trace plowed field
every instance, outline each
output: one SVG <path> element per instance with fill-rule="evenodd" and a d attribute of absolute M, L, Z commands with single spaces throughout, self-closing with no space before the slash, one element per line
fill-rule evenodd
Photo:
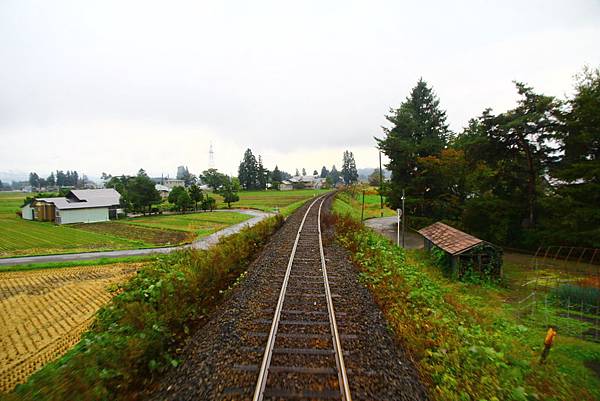
<path fill-rule="evenodd" d="M 60 356 L 79 341 L 81 335 L 88 327 L 98 309 L 110 300 L 112 296 L 107 287 L 122 281 L 131 276 L 141 267 L 141 263 L 62 268 L 20 272 L 8 272 L 0 273 L 0 391 L 8 391 L 46 363 Z"/>

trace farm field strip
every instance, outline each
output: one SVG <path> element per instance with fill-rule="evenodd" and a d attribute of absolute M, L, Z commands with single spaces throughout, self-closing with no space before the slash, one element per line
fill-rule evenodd
<path fill-rule="evenodd" d="M 84 224 L 79 224 L 75 226 L 77 229 L 90 232 L 112 235 L 117 237 L 126 238 L 133 241 L 138 241 L 144 244 L 156 246 L 175 245 L 190 242 L 195 238 L 192 234 L 178 230 L 164 229 L 143 225 L 125 224 L 118 221 L 113 221 L 109 222 Z"/>
<path fill-rule="evenodd" d="M 58 226 L 43 222 L 33 222 L 0 218 L 0 229 L 3 233 L 0 237 L 0 257 L 11 256 L 21 256 L 35 254 L 82 250 L 122 249 L 143 246 L 143 242 L 75 229 L 70 227 Z"/>
<path fill-rule="evenodd" d="M 58 226 L 47 222 L 34 222 L 20 219 L 15 213 L 20 207 L 25 196 L 33 194 L 14 193 L 0 193 L 0 258 L 7 257 L 58 254 L 97 251 L 120 250 L 175 245 L 191 242 L 196 238 L 206 236 L 226 227 L 246 221 L 250 216 L 234 212 L 220 211 L 212 213 L 200 212 L 178 215 L 151 216 L 89 225 Z M 283 212 L 289 207 L 328 191 L 324 190 L 296 190 L 292 191 L 239 191 L 240 201 L 233 204 L 234 207 L 259 209 L 265 211 L 273 211 L 276 207 Z M 222 198 L 216 194 L 212 194 L 218 201 L 218 207 L 223 208 Z"/>
<path fill-rule="evenodd" d="M 46 363 L 65 353 L 68 349 L 78 342 L 81 335 L 89 326 L 96 311 L 112 297 L 106 287 L 122 281 L 134 274 L 143 264 L 118 264 L 88 267 L 79 267 L 21 272 L 10 272 L 0 273 L 0 391 L 8 391 Z"/>
<path fill-rule="evenodd" d="M 211 233 L 225 227 L 243 222 L 251 218 L 249 215 L 233 212 L 201 212 L 197 213 L 141 217 L 124 221 L 121 223 L 152 228 L 156 228 L 194 232 L 198 231 Z"/>

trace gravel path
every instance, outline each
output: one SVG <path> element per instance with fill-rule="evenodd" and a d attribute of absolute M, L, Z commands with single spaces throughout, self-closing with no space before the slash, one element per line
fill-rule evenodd
<path fill-rule="evenodd" d="M 266 341 L 266 336 L 274 308 L 273 300 L 277 298 L 298 227 L 308 204 L 298 210 L 271 239 L 261 254 L 249 268 L 247 276 L 231 293 L 229 297 L 203 328 L 190 337 L 181 354 L 182 364 L 168 372 L 160 381 L 140 395 L 144 400 L 251 400 Z M 325 233 L 324 244 L 331 289 L 353 400 L 423 400 L 427 398 L 411 361 L 393 339 L 380 312 L 368 290 L 357 281 L 358 273 L 348 257 L 347 252 L 333 241 L 332 229 L 324 227 Z M 298 341 L 305 339 L 307 347 L 318 347 L 318 340 L 288 326 L 287 331 L 290 347 L 298 347 Z M 307 366 L 318 367 L 321 359 L 309 355 L 287 356 L 281 362 L 291 366 Z M 328 394 L 325 390 L 338 384 L 316 377 L 307 381 L 310 390 L 322 390 L 321 395 Z M 272 374 L 284 382 L 304 373 L 286 371 Z M 297 319 L 308 320 L 315 318 L 305 314 Z M 300 399 L 318 399 L 304 394 Z M 324 207 L 329 210 L 330 199 Z M 270 399 L 283 399 L 274 395 Z M 328 397 L 335 399 L 335 392 Z M 264 327 L 258 327 L 263 321 Z M 274 358 L 282 358 L 274 354 Z"/>
<path fill-rule="evenodd" d="M 34 263 L 62 262 L 73 261 L 93 260 L 103 258 L 116 258 L 132 256 L 138 256 L 169 253 L 175 250 L 190 247 L 201 249 L 206 249 L 217 242 L 222 237 L 238 232 L 244 228 L 253 226 L 259 222 L 274 214 L 256 210 L 244 209 L 228 209 L 223 211 L 236 212 L 252 216 L 251 218 L 241 223 L 225 228 L 210 235 L 196 240 L 190 244 L 176 247 L 167 247 L 124 250 L 93 252 L 39 256 L 32 256 L 8 258 L 0 258 L 0 266 L 16 265 Z"/>

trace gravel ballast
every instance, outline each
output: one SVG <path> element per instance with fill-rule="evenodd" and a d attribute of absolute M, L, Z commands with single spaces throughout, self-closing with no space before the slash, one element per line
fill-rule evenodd
<path fill-rule="evenodd" d="M 275 233 L 261 254 L 249 267 L 246 277 L 231 292 L 226 300 L 206 324 L 190 337 L 182 352 L 182 363 L 170 371 L 140 398 L 156 400 L 247 400 L 252 398 L 273 314 L 296 235 L 303 216 L 312 200 L 287 219 L 279 231 Z M 358 272 L 344 249 L 333 241 L 333 228 L 323 225 L 324 235 L 323 242 L 330 287 L 338 325 L 351 394 L 354 400 L 424 400 L 428 398 L 411 360 L 394 340 L 380 311 L 369 292 L 358 280 Z M 301 236 L 295 260 L 306 263 L 292 272 L 282 319 L 271 364 L 274 368 L 269 374 L 270 387 L 285 388 L 285 393 L 265 392 L 265 399 L 287 399 L 293 395 L 297 399 L 340 399 L 337 378 L 331 367 L 335 368 L 335 358 L 330 353 L 330 327 L 322 321 L 327 318 L 320 295 L 313 290 L 311 279 L 301 277 L 311 269 L 310 261 L 319 255 L 318 244 L 311 236 L 316 237 L 316 211 L 309 212 L 305 225 L 306 239 Z M 330 208 L 332 197 L 328 197 L 323 206 L 323 214 Z M 308 348 L 317 350 L 307 354 Z"/>

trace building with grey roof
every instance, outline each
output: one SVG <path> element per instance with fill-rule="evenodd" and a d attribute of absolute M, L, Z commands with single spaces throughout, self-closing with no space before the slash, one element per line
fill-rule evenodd
<path fill-rule="evenodd" d="M 117 211 L 119 207 L 121 194 L 113 188 L 108 189 L 71 190 L 65 197 L 35 198 L 30 202 L 21 208 L 21 214 L 23 219 L 40 221 L 49 221 L 58 224 L 85 223 L 90 223 L 106 221 L 116 217 Z"/>

